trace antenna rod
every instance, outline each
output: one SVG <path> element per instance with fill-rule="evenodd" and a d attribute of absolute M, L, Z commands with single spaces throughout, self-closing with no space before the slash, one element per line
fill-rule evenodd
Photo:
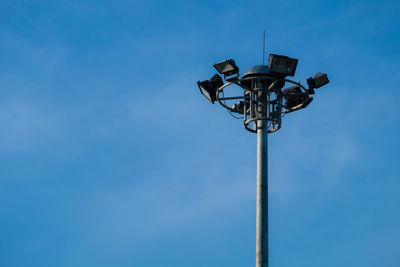
<path fill-rule="evenodd" d="M 265 28 L 264 28 L 263 43 L 263 64 L 264 66 L 265 54 Z"/>

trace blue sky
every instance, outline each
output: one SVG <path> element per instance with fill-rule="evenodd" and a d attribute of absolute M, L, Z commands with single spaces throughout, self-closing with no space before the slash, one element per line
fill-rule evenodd
<path fill-rule="evenodd" d="M 244 131 L 241 121 L 234 119 L 218 105 L 210 105 L 199 92 L 195 81 L 209 78 L 214 73 L 212 63 L 233 57 L 242 71 L 261 62 L 262 31 L 267 28 L 267 52 L 300 58 L 295 79 L 302 81 L 319 71 L 328 73 L 332 83 L 318 90 L 314 101 L 307 109 L 285 116 L 281 131 L 269 136 L 270 212 L 270 266 L 379 266 L 396 267 L 400 265 L 400 182 L 398 153 L 400 149 L 400 95 L 397 83 L 400 76 L 400 5 L 398 1 L 147 1 L 81 1 L 2 1 L 0 7 L 0 267 L 27 266 L 193 266 L 253 266 L 255 258 L 256 135 Z"/>

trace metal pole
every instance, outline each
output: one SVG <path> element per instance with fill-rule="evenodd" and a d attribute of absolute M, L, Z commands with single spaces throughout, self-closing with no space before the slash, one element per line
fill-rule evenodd
<path fill-rule="evenodd" d="M 268 267 L 268 259 L 269 255 L 268 246 L 268 154 L 268 141 L 267 137 L 268 133 L 267 125 L 267 121 L 263 120 L 259 120 L 257 123 L 257 197 L 256 220 L 256 267 Z M 260 116 L 269 118 L 269 92 L 264 88 L 258 92 L 258 103 L 257 107 L 259 115 Z"/>

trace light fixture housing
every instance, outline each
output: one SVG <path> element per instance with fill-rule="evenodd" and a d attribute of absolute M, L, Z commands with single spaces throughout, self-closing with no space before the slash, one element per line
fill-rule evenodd
<path fill-rule="evenodd" d="M 239 70 L 234 60 L 233 59 L 229 59 L 218 63 L 213 64 L 214 68 L 221 74 L 225 76 L 229 76 L 233 75 L 238 74 Z"/>
<path fill-rule="evenodd" d="M 221 77 L 217 74 L 215 74 L 210 80 L 206 80 L 201 82 L 199 80 L 197 83 L 201 93 L 202 94 L 213 104 L 217 99 L 217 89 L 223 85 L 223 81 Z"/>
<path fill-rule="evenodd" d="M 314 77 L 314 84 L 315 88 L 319 88 L 329 83 L 329 80 L 327 74 L 322 73 L 318 72 Z"/>
<path fill-rule="evenodd" d="M 314 99 L 312 98 L 307 96 L 307 94 L 303 92 L 302 91 L 298 85 L 296 85 L 282 90 L 283 96 L 285 100 L 285 106 L 289 109 L 291 109 L 303 103 L 304 103 L 302 107 L 300 108 L 305 108 Z M 306 102 L 306 103 L 303 102 L 307 101 Z"/>
<path fill-rule="evenodd" d="M 273 54 L 270 54 L 268 59 L 269 65 L 269 69 L 270 73 L 271 73 L 283 76 L 294 76 L 296 69 L 298 61 L 298 59 L 291 58 L 286 56 Z"/>
<path fill-rule="evenodd" d="M 322 73 L 318 72 L 314 77 L 314 78 L 311 77 L 307 79 L 307 83 L 310 89 L 319 88 L 329 83 L 329 80 L 327 74 Z"/>

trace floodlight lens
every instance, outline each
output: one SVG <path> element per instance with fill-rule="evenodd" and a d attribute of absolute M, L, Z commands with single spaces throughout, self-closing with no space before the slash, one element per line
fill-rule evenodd
<path fill-rule="evenodd" d="M 210 80 L 206 80 L 201 82 L 199 80 L 197 83 L 201 93 L 212 103 L 213 103 L 213 105 L 216 100 L 216 95 L 218 88 L 222 86 L 223 84 L 222 78 L 217 74 L 215 74 Z"/>
<path fill-rule="evenodd" d="M 222 62 L 217 63 L 213 65 L 218 72 L 223 75 L 228 76 L 236 74 L 239 72 L 239 69 L 235 63 L 236 62 L 232 59 L 229 59 Z"/>
<path fill-rule="evenodd" d="M 273 73 L 285 76 L 294 76 L 296 69 L 298 61 L 298 59 L 290 58 L 286 56 L 271 54 L 270 54 L 268 59 L 269 63 L 269 69 L 271 73 Z"/>
<path fill-rule="evenodd" d="M 205 88 L 206 84 L 204 83 L 209 81 L 204 81 L 202 82 L 198 82 L 198 85 L 201 92 L 211 103 L 214 103 L 214 101 L 211 97 L 209 93 Z"/>

